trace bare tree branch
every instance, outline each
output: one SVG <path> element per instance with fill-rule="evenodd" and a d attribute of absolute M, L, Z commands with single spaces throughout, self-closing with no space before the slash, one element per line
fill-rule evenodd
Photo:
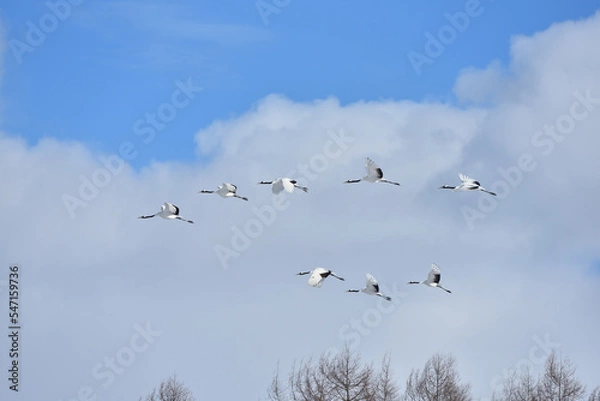
<path fill-rule="evenodd" d="M 181 382 L 177 380 L 176 376 L 172 376 L 162 381 L 158 388 L 156 388 L 146 397 L 144 401 L 195 401 L 192 392 Z"/>
<path fill-rule="evenodd" d="M 588 401 L 600 401 L 600 385 L 593 390 L 589 396 Z"/>
<path fill-rule="evenodd" d="M 513 369 L 509 374 L 508 378 L 504 381 L 501 393 L 498 397 L 494 393 L 493 401 L 537 401 L 538 391 L 538 384 L 536 379 L 532 375 L 529 366 L 519 375 L 517 371 Z"/>
<path fill-rule="evenodd" d="M 277 372 L 267 392 L 272 401 L 399 401 L 399 390 L 393 380 L 389 366 L 389 357 L 384 358 L 381 371 L 377 371 L 370 365 L 363 363 L 359 355 L 352 352 L 350 348 L 346 347 L 334 356 L 324 354 L 316 361 L 309 359 L 298 364 L 294 363 L 290 373 L 287 387 L 283 388 L 280 383 Z"/>
<path fill-rule="evenodd" d="M 405 401 L 471 401 L 472 399 L 470 384 L 460 384 L 460 377 L 456 368 L 456 362 L 453 355 L 438 354 L 432 356 L 426 363 L 423 370 L 415 369 L 412 370 L 406 383 L 406 389 L 403 397 Z"/>
<path fill-rule="evenodd" d="M 560 359 L 557 355 L 556 350 L 552 350 L 545 363 L 545 370 L 538 384 L 538 396 L 541 400 L 548 401 L 574 401 L 583 400 L 585 388 L 575 377 L 575 368 L 568 358 Z"/>

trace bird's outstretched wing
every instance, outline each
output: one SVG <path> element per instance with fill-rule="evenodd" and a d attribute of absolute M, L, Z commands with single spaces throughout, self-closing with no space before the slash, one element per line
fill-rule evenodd
<path fill-rule="evenodd" d="M 317 274 L 321 275 L 321 274 L 329 272 L 328 271 L 328 270 L 322 267 L 315 267 L 312 271 Z"/>
<path fill-rule="evenodd" d="M 230 192 L 231 192 L 235 193 L 237 190 L 237 186 L 236 186 L 233 184 L 227 183 L 223 183 L 223 186 Z"/>
<path fill-rule="evenodd" d="M 441 272 L 439 267 L 438 267 L 435 263 L 431 265 L 431 267 L 430 271 L 428 275 L 427 281 L 431 283 L 439 283 L 441 278 Z"/>
<path fill-rule="evenodd" d="M 286 192 L 291 193 L 293 192 L 295 186 L 294 185 L 291 181 L 290 179 L 285 178 L 281 180 L 283 188 Z"/>
<path fill-rule="evenodd" d="M 324 279 L 321 275 L 321 274 L 315 271 L 314 270 L 309 278 L 308 283 L 308 284 L 313 287 L 320 287 Z"/>
<path fill-rule="evenodd" d="M 166 210 L 167 210 L 173 214 L 175 215 L 179 215 L 179 209 L 176 205 L 166 202 L 164 204 Z"/>
<path fill-rule="evenodd" d="M 368 176 L 373 178 L 375 179 L 379 179 L 383 177 L 383 172 L 381 168 L 371 159 L 367 157 L 365 165 L 367 173 Z"/>
<path fill-rule="evenodd" d="M 372 288 L 377 294 L 379 291 L 379 286 L 377 281 L 374 276 L 370 275 L 372 274 L 367 273 L 366 276 L 366 287 L 368 288 Z"/>
<path fill-rule="evenodd" d="M 276 179 L 272 184 L 272 192 L 275 194 L 279 194 L 282 190 L 283 192 L 284 186 L 283 181 L 280 179 Z"/>
<path fill-rule="evenodd" d="M 459 177 L 462 182 L 471 182 L 474 180 L 469 177 L 461 173 L 458 173 Z"/>

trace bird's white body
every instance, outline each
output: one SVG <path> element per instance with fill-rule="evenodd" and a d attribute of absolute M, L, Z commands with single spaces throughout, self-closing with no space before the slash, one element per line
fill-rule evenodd
<path fill-rule="evenodd" d="M 381 297 L 391 302 L 391 297 L 385 295 L 381 293 L 379 289 L 379 285 L 375 277 L 368 273 L 366 275 L 366 283 L 365 287 L 359 290 L 357 289 L 351 289 L 346 292 L 362 292 L 369 295 L 373 295 Z"/>
<path fill-rule="evenodd" d="M 141 219 L 146 219 L 156 217 L 154 216 L 159 216 L 165 219 L 172 220 L 176 220 L 174 219 L 185 221 L 193 224 L 193 221 L 182 218 L 179 214 L 179 208 L 173 204 L 168 202 L 164 202 L 161 206 L 161 211 L 156 213 L 152 215 L 146 215 L 137 217 Z"/>
<path fill-rule="evenodd" d="M 441 289 L 451 294 L 451 291 L 441 286 L 441 271 L 438 265 L 433 263 L 426 279 L 420 282 L 414 281 L 409 282 L 408 284 L 423 284 L 430 287 L 436 287 Z"/>
<path fill-rule="evenodd" d="M 383 178 L 383 172 L 381 168 L 371 159 L 367 157 L 365 160 L 365 166 L 367 173 L 363 178 L 359 179 L 350 179 L 345 181 L 344 183 L 357 183 L 363 181 L 374 183 L 382 182 L 400 186 L 400 184 L 396 182 L 387 180 L 388 179 Z"/>
<path fill-rule="evenodd" d="M 208 190 L 202 190 L 198 193 L 215 193 L 219 195 L 224 198 L 234 197 L 239 198 L 246 201 L 249 200 L 245 197 L 239 196 L 237 193 L 237 188 L 234 184 L 228 183 L 224 183 L 218 187 L 216 191 Z"/>
<path fill-rule="evenodd" d="M 483 188 L 479 182 L 459 172 L 459 177 L 461 181 L 460 185 L 454 186 L 445 185 L 439 188 L 442 189 L 450 189 L 454 191 L 454 192 L 459 191 L 467 191 L 480 190 L 496 197 L 496 194 Z"/>
<path fill-rule="evenodd" d="M 313 287 L 320 288 L 323 282 L 327 277 L 332 276 L 344 282 L 344 278 L 338 276 L 330 270 L 321 267 L 317 267 L 311 271 L 308 271 L 297 273 L 297 275 L 301 275 L 310 274 L 308 281 L 308 285 Z"/>
<path fill-rule="evenodd" d="M 286 177 L 281 177 L 283 178 L 278 178 L 272 181 L 262 181 L 258 184 L 268 184 L 272 186 L 272 194 L 278 194 L 285 190 L 286 192 L 291 193 L 294 191 L 294 188 L 297 188 L 307 193 L 309 188 L 298 185 L 296 180 L 291 179 Z"/>

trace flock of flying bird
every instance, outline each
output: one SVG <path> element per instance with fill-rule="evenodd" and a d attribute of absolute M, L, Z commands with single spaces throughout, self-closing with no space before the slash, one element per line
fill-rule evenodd
<path fill-rule="evenodd" d="M 343 183 L 357 183 L 363 181 L 374 183 L 385 183 L 400 186 L 398 182 L 391 181 L 384 178 L 382 169 L 367 156 L 365 166 L 367 173 L 362 179 L 348 179 Z M 278 194 L 284 191 L 291 193 L 297 188 L 307 193 L 309 188 L 298 185 L 296 180 L 285 177 L 281 177 L 271 181 L 261 181 L 257 184 L 271 185 L 272 194 Z M 494 196 L 497 194 L 483 188 L 479 182 L 465 175 L 458 173 L 461 183 L 455 186 L 443 185 L 438 189 L 449 189 L 455 191 L 474 191 L 479 190 Z M 318 267 L 310 271 L 300 272 L 296 275 L 309 275 L 308 284 L 313 287 L 320 288 L 323 282 L 327 277 L 331 276 L 343 281 L 346 280 L 330 270 Z M 179 214 L 180 208 L 166 201 L 161 207 L 161 211 L 151 215 L 142 215 L 137 218 L 146 219 L 158 216 L 170 220 L 181 220 L 193 224 L 193 221 L 182 218 Z M 380 292 L 379 285 L 375 277 L 367 272 L 365 288 L 359 289 L 350 289 L 346 292 L 362 292 L 366 294 L 378 296 L 390 302 L 392 298 Z M 426 279 L 422 281 L 411 281 L 407 284 L 422 284 L 432 287 L 437 287 L 451 294 L 451 291 L 441 286 L 441 272 L 439 266 L 433 263 Z M 236 197 L 248 202 L 248 198 L 238 195 L 236 186 L 230 183 L 224 183 L 215 190 L 202 190 L 198 193 L 215 193 L 224 198 Z"/>

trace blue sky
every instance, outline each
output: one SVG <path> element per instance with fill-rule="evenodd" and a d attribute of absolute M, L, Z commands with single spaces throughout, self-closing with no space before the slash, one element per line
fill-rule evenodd
<path fill-rule="evenodd" d="M 465 10 L 465 1 L 415 1 L 366 3 L 361 1 L 303 2 L 292 1 L 277 14 L 270 14 L 266 26 L 253 2 L 223 1 L 217 4 L 182 1 L 175 4 L 164 2 L 108 2 L 88 0 L 72 8 L 72 15 L 61 22 L 33 52 L 23 54 L 20 65 L 10 48 L 5 57 L 3 93 L 8 100 L 1 116 L 5 128 L 24 137 L 31 145 L 44 136 L 82 141 L 97 151 L 112 153 L 125 141 L 140 139 L 133 134 L 133 124 L 147 112 L 153 112 L 172 95 L 175 80 L 190 78 L 205 90 L 155 137 L 131 163 L 136 169 L 154 160 L 196 160 L 192 138 L 194 134 L 214 121 L 241 114 L 269 93 L 280 93 L 298 102 L 334 96 L 343 104 L 384 99 L 432 99 L 453 101 L 452 88 L 458 72 L 467 66 L 484 67 L 497 58 L 506 64 L 511 35 L 529 35 L 559 21 L 589 16 L 597 6 L 596 1 L 552 2 L 484 1 L 480 3 L 482 14 L 470 19 L 468 29 L 457 37 L 431 65 L 424 65 L 422 75 L 416 74 L 406 56 L 410 50 L 424 53 L 425 31 L 436 33 L 446 22 L 444 14 Z M 8 2 L 1 11 L 8 39 L 24 40 L 28 29 L 27 20 L 39 24 L 39 19 L 50 11 L 44 2 Z"/>

